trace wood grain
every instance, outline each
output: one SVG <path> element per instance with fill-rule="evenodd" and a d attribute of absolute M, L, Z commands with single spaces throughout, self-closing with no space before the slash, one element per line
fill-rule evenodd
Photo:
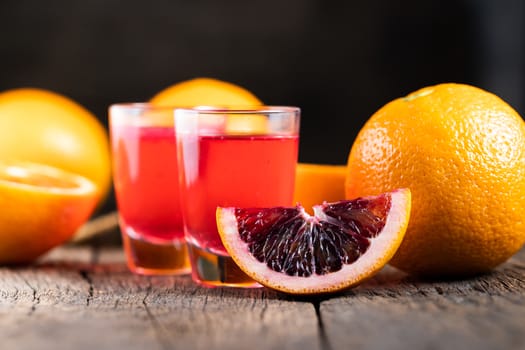
<path fill-rule="evenodd" d="M 356 288 L 342 294 L 316 298 L 294 298 L 266 289 L 247 290 L 226 288 L 210 289 L 195 285 L 189 276 L 169 277 L 145 277 L 131 274 L 124 263 L 124 257 L 120 247 L 92 245 L 73 245 L 56 249 L 33 266 L 0 268 L 0 334 L 2 350 L 19 349 L 152 349 L 326 349 L 525 349 L 525 250 L 490 274 L 463 280 L 441 281 L 425 281 L 416 279 L 391 268 L 386 268 L 375 277 Z"/>
<path fill-rule="evenodd" d="M 118 349 L 169 349 L 173 348 L 202 349 L 208 348 L 227 349 L 245 349 L 250 346 L 259 349 L 319 349 L 321 345 L 319 341 L 317 318 L 313 305 L 306 301 L 296 301 L 266 289 L 247 290 L 237 289 L 207 289 L 195 285 L 189 276 L 175 277 L 145 277 L 131 274 L 124 265 L 121 251 L 114 248 L 93 250 L 90 256 L 86 256 L 85 248 L 75 247 L 55 251 L 37 266 L 20 268 L 0 268 L 0 335 L 3 340 L 1 349 L 22 349 L 36 347 L 40 349 Z"/>
<path fill-rule="evenodd" d="M 376 278 L 341 296 L 324 301 L 320 305 L 321 318 L 325 333 L 333 348 L 378 349 L 525 349 L 525 252 L 521 251 L 518 255 L 492 273 L 474 278 L 448 281 L 422 281 L 405 275 L 393 269 L 385 269 Z"/>

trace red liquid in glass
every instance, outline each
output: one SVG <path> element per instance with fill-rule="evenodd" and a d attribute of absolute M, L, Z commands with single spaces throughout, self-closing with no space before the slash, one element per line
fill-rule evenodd
<path fill-rule="evenodd" d="M 298 143 L 298 136 L 217 136 L 213 136 L 200 136 L 194 139 L 189 138 L 180 140 L 185 144 L 183 161 L 185 167 L 184 188 L 182 194 L 189 243 L 203 250 L 219 255 L 227 255 L 218 235 L 215 214 L 217 206 L 255 207 L 292 206 Z"/>
<path fill-rule="evenodd" d="M 150 127 L 130 125 L 120 125 L 112 128 L 115 190 L 123 233 L 124 246 L 128 255 L 131 269 L 143 273 L 155 273 L 159 270 L 165 270 L 166 273 L 189 270 L 184 236 L 179 194 L 175 135 L 173 127 Z"/>

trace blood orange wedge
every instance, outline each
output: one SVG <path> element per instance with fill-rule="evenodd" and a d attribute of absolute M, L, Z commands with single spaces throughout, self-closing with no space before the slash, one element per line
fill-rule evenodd
<path fill-rule="evenodd" d="M 264 286 L 291 294 L 320 294 L 336 292 L 354 286 L 378 272 L 392 257 L 401 243 L 409 220 L 411 205 L 411 192 L 407 189 L 400 189 L 379 195 L 323 204 L 314 206 L 314 215 L 310 216 L 300 205 L 293 207 L 251 208 L 218 207 L 216 212 L 218 229 L 223 244 L 237 265 L 249 276 Z"/>

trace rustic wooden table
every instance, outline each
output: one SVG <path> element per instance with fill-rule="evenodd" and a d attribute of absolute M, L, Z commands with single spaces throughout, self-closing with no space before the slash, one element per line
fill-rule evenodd
<path fill-rule="evenodd" d="M 375 277 L 358 287 L 341 294 L 319 298 L 296 298 L 265 289 L 248 290 L 234 289 L 208 289 L 195 285 L 189 277 L 144 277 L 131 274 L 126 268 L 121 247 L 102 244 L 98 241 L 87 245 L 73 245 L 57 248 L 33 266 L 0 267 L 0 349 L 79 349 L 149 349 L 369 349 L 525 349 L 525 249 L 490 274 L 469 279 L 446 281 L 423 281 L 387 267 Z"/>

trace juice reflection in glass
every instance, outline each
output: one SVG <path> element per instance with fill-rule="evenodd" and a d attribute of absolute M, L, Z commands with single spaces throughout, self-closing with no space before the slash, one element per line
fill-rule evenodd
<path fill-rule="evenodd" d="M 190 268 L 184 236 L 178 184 L 178 169 L 176 159 L 176 143 L 173 125 L 173 108 L 157 108 L 147 104 L 122 104 L 110 106 L 110 131 L 113 160 L 113 171 L 114 183 L 124 248 L 126 253 L 128 266 L 133 272 L 141 274 L 173 274 L 190 273 Z"/>
<path fill-rule="evenodd" d="M 181 174 L 181 194 L 186 238 L 190 252 L 193 280 L 205 286 L 221 286 L 258 287 L 259 285 L 242 272 L 228 255 L 220 240 L 217 230 L 215 214 L 217 206 L 254 207 L 289 206 L 293 204 L 293 197 L 295 174 L 298 152 L 299 109 L 291 107 L 272 107 L 267 106 L 252 110 L 225 110 L 177 109 L 174 114 L 177 133 L 179 170 Z"/>

